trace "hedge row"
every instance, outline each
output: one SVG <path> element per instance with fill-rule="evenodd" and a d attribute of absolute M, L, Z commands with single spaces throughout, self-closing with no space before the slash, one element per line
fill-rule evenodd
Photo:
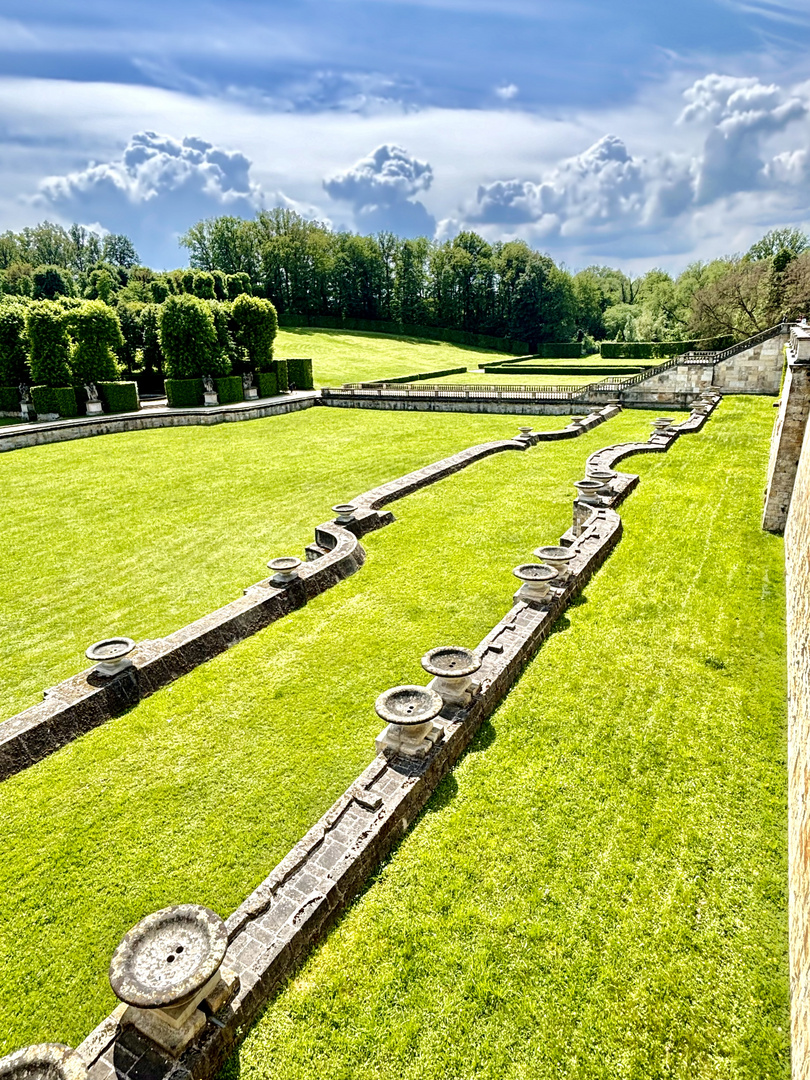
<path fill-rule="evenodd" d="M 45 414 L 56 414 L 61 417 L 73 417 L 78 416 L 78 407 L 74 387 L 65 387 L 53 388 L 46 386 L 39 385 L 31 388 L 31 393 L 34 409 L 38 416 Z"/>
<path fill-rule="evenodd" d="M 454 368 L 418 373 L 406 376 L 386 378 L 364 382 L 360 385 L 371 387 L 383 383 L 410 383 L 428 379 L 444 377 L 450 375 L 467 373 L 467 367 L 456 367 Z M 497 370 L 501 370 L 498 366 Z"/>
<path fill-rule="evenodd" d="M 312 360 L 307 358 L 290 358 L 286 359 L 288 387 L 291 390 L 311 390 L 314 388 L 312 367 Z"/>
<path fill-rule="evenodd" d="M 727 348 L 734 344 L 734 338 L 728 334 L 712 338 L 661 342 L 601 342 L 601 356 L 606 359 L 665 359 L 680 355 L 689 351 L 715 351 Z"/>
<path fill-rule="evenodd" d="M 242 380 L 240 376 L 224 376 L 214 379 L 214 382 L 219 402 L 222 405 L 244 401 L 244 396 Z"/>
<path fill-rule="evenodd" d="M 20 412 L 20 393 L 17 386 L 0 386 L 0 412 Z"/>
<path fill-rule="evenodd" d="M 140 407 L 138 388 L 136 382 L 98 382 L 97 387 L 105 412 L 110 413 L 120 413 L 134 411 L 138 411 Z"/>
<path fill-rule="evenodd" d="M 574 375 L 599 376 L 639 374 L 649 369 L 642 365 L 631 365 L 609 366 L 597 364 L 585 365 L 561 364 L 552 366 L 546 365 L 522 364 L 518 365 L 487 365 L 483 367 L 484 371 L 491 374 L 540 375 Z"/>
<path fill-rule="evenodd" d="M 288 313 L 277 316 L 281 327 L 311 327 L 382 334 L 429 339 L 513 354 L 527 354 L 530 350 L 529 344 L 521 341 L 451 329 L 390 321 L 302 315 Z"/>

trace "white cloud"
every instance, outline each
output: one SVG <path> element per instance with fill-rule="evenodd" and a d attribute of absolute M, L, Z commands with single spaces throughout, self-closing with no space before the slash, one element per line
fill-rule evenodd
<path fill-rule="evenodd" d="M 497 96 L 506 101 L 511 100 L 517 96 L 519 92 L 519 87 L 513 83 L 496 87 L 495 92 Z"/>
<path fill-rule="evenodd" d="M 324 180 L 324 189 L 333 199 L 346 201 L 352 205 L 358 227 L 372 230 L 391 229 L 403 235 L 414 236 L 434 233 L 435 221 L 421 202 L 413 200 L 413 196 L 429 190 L 433 179 L 433 171 L 429 163 L 416 159 L 400 146 L 383 144 L 348 169 Z"/>

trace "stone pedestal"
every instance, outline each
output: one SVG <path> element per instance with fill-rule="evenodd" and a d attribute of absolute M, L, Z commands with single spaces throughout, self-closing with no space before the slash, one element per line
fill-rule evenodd
<path fill-rule="evenodd" d="M 219 404 L 218 400 L 218 396 L 216 392 L 209 392 L 205 391 L 204 394 L 204 406 L 215 406 Z"/>
<path fill-rule="evenodd" d="M 30 418 L 29 414 L 29 410 L 31 407 L 28 402 L 21 402 L 21 417 L 24 422 L 28 422 Z"/>
<path fill-rule="evenodd" d="M 465 708 L 471 703 L 476 691 L 472 676 L 481 668 L 481 661 L 473 651 L 459 646 L 446 646 L 433 649 L 423 657 L 421 663 L 423 668 L 434 677 L 427 688 L 440 695 L 444 704 L 461 708 Z"/>
<path fill-rule="evenodd" d="M 95 415 L 102 414 L 103 410 L 101 401 L 88 401 L 86 405 L 86 411 L 87 415 Z"/>
<path fill-rule="evenodd" d="M 248 387 L 244 392 L 244 396 L 246 400 L 253 400 L 258 398 L 258 389 L 255 387 Z"/>
<path fill-rule="evenodd" d="M 201 990 L 181 1005 L 155 1009 L 148 1009 L 129 1006 L 124 1013 L 121 1024 L 133 1026 L 157 1045 L 174 1057 L 178 1057 L 202 1032 L 208 1018 L 199 1006 L 204 1006 L 209 1015 L 217 1012 L 235 996 L 239 988 L 239 978 L 232 972 L 222 967 Z"/>
<path fill-rule="evenodd" d="M 444 736 L 443 728 L 432 724 L 443 708 L 443 701 L 440 695 L 429 688 L 413 685 L 406 685 L 393 688 L 380 694 L 375 703 L 375 710 L 382 719 L 389 721 L 388 725 L 375 740 L 375 746 L 378 753 L 387 753 L 423 759 Z"/>

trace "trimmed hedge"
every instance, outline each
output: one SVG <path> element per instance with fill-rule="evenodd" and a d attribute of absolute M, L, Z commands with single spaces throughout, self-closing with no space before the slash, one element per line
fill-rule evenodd
<path fill-rule="evenodd" d="M 388 378 L 364 382 L 362 386 L 372 386 L 383 383 L 409 383 L 434 378 L 438 378 L 450 375 L 467 373 L 467 367 L 455 367 L 457 368 L 446 369 L 429 372 L 418 373 L 406 376 Z M 497 368 L 494 370 L 501 370 Z"/>
<path fill-rule="evenodd" d="M 370 320 L 324 316 L 311 316 L 287 313 L 277 316 L 281 327 L 307 327 L 366 332 L 444 341 L 451 343 L 514 354 L 525 354 L 531 351 L 528 343 L 511 339 L 446 328 L 381 320 Z"/>
<path fill-rule="evenodd" d="M 134 382 L 120 381 L 100 382 L 96 384 L 100 397 L 106 412 L 115 413 L 138 411 L 140 406 L 137 384 Z"/>
<path fill-rule="evenodd" d="M 0 386 L 0 413 L 11 412 L 21 412 L 20 405 L 20 393 L 17 386 L 8 387 L 6 386 Z"/>
<path fill-rule="evenodd" d="M 715 351 L 727 348 L 734 344 L 734 339 L 729 334 L 711 338 L 660 342 L 601 342 L 601 356 L 606 359 L 667 359 L 691 351 Z"/>
<path fill-rule="evenodd" d="M 257 373 L 259 391 L 260 397 L 273 396 L 288 391 L 289 386 L 287 360 L 273 360 L 267 362 L 268 371 Z M 275 384 L 266 378 L 269 374 L 274 378 Z M 267 389 L 271 386 L 275 387 L 271 392 Z"/>
<path fill-rule="evenodd" d="M 164 383 L 169 406 L 173 408 L 192 407 L 204 405 L 204 386 L 201 378 L 193 378 L 191 379 L 166 379 Z"/>
<path fill-rule="evenodd" d="M 35 411 L 38 416 L 49 413 L 55 413 L 62 417 L 74 417 L 79 415 L 76 397 L 73 387 L 65 387 L 53 388 L 46 386 L 39 385 L 31 388 L 31 395 Z"/>
<path fill-rule="evenodd" d="M 185 381 L 195 376 L 226 375 L 230 368 L 229 360 L 223 356 L 212 311 L 207 302 L 195 296 L 185 294 L 180 296 L 169 296 L 159 310 L 159 341 L 164 358 L 165 370 L 171 381 Z"/>
<path fill-rule="evenodd" d="M 240 402 L 244 400 L 244 396 L 242 380 L 240 376 L 222 376 L 214 379 L 214 383 L 220 404 L 226 404 Z"/>
<path fill-rule="evenodd" d="M 258 372 L 255 377 L 255 380 L 260 398 L 272 397 L 278 395 L 278 384 L 276 372 Z"/>
<path fill-rule="evenodd" d="M 288 358 L 286 361 L 289 390 L 309 390 L 314 389 L 312 365 L 312 360 L 305 358 Z"/>
<path fill-rule="evenodd" d="M 270 301 L 242 293 L 233 302 L 231 310 L 232 319 L 235 329 L 235 343 L 246 353 L 248 365 L 258 371 L 267 371 L 273 355 L 273 346 L 278 327 L 278 320 L 275 307 Z"/>
<path fill-rule="evenodd" d="M 521 364 L 519 365 L 487 365 L 482 368 L 486 373 L 497 374 L 536 375 L 557 374 L 564 376 L 576 375 L 601 376 L 638 374 L 648 370 L 653 370 L 654 364 L 649 367 L 642 365 L 627 365 L 611 366 L 595 364 L 587 365 L 560 364 L 552 366 L 548 365 Z"/>
<path fill-rule="evenodd" d="M 30 356 L 29 363 L 32 380 L 37 386 L 63 387 L 70 383 L 72 375 L 69 363 L 70 348 L 64 320 L 64 310 L 56 303 L 49 301 L 39 301 L 26 308 L 26 327 L 30 348 Z"/>

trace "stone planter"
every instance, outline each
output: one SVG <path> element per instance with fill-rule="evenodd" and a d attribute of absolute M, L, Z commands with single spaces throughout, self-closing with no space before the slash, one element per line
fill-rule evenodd
<path fill-rule="evenodd" d="M 481 667 L 481 660 L 472 650 L 455 646 L 445 646 L 432 649 L 422 657 L 421 664 L 425 671 L 434 677 L 428 687 L 440 695 L 444 704 L 465 707 L 470 703 L 474 694 L 474 687 L 472 677 Z"/>
<path fill-rule="evenodd" d="M 267 562 L 267 566 L 273 573 L 271 580 L 274 585 L 286 585 L 298 578 L 298 570 L 303 561 L 295 557 L 281 557 Z"/>
<path fill-rule="evenodd" d="M 577 490 L 579 499 L 589 504 L 597 505 L 601 505 L 598 496 L 603 485 L 600 481 L 591 479 L 585 479 L 574 482 L 574 486 Z"/>
<path fill-rule="evenodd" d="M 334 523 L 344 525 L 354 520 L 354 516 L 358 507 L 354 504 L 338 504 L 332 507 L 332 510 L 336 515 Z"/>
<path fill-rule="evenodd" d="M 567 582 L 572 575 L 568 565 L 575 557 L 575 553 L 569 548 L 553 545 L 539 547 L 532 553 L 545 564 L 552 568 L 556 574 L 555 584 Z"/>
<path fill-rule="evenodd" d="M 611 486 L 611 482 L 615 479 L 617 474 L 611 470 L 591 470 L 584 479 L 598 482 L 602 486 L 597 490 L 597 494 L 603 496 L 611 496 L 613 493 Z"/>
<path fill-rule="evenodd" d="M 440 695 L 428 687 L 412 685 L 405 685 L 390 689 L 380 694 L 375 703 L 375 711 L 388 725 L 375 741 L 376 751 L 419 758 L 424 758 L 443 736 L 443 730 L 432 723 L 443 707 L 443 701 Z"/>
<path fill-rule="evenodd" d="M 0 1059 L 0 1080 L 86 1080 L 88 1073 L 87 1067 L 81 1057 L 72 1049 L 62 1044 L 47 1043 L 27 1047 Z"/>
<path fill-rule="evenodd" d="M 515 600 L 521 600 L 534 603 L 542 603 L 550 597 L 550 583 L 557 578 L 557 571 L 550 566 L 542 564 L 524 564 L 513 569 L 513 573 L 523 584 L 515 595 Z"/>
<path fill-rule="evenodd" d="M 131 1024 L 173 1056 L 177 1056 L 199 1035 L 206 1025 L 206 1014 L 198 1007 L 204 1004 L 209 1012 L 217 1012 L 236 990 L 236 977 L 221 970 L 229 939 L 225 923 L 216 913 L 199 905 L 186 904 L 169 907 L 146 917 L 127 933 L 112 957 L 109 974 L 110 985 L 118 998 L 129 1006 L 121 1022 Z"/>
<path fill-rule="evenodd" d="M 96 642 L 86 650 L 86 657 L 97 665 L 93 669 L 94 674 L 104 677 L 112 677 L 132 666 L 132 662 L 128 657 L 137 645 L 133 640 L 125 637 L 117 637 Z"/>

